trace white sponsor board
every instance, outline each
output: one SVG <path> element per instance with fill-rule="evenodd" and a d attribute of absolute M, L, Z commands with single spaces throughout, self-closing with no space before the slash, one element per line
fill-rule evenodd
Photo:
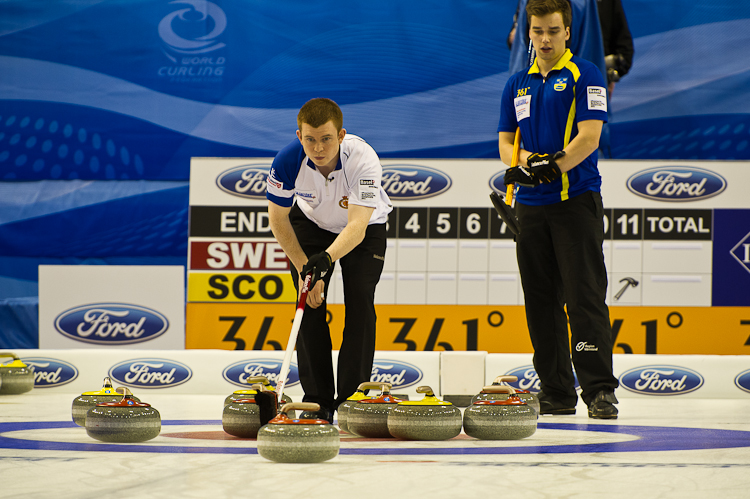
<path fill-rule="evenodd" d="M 665 397 L 726 399 L 747 397 L 747 393 L 737 386 L 736 379 L 738 375 L 747 369 L 747 357 L 726 355 L 707 356 L 697 355 L 670 355 L 614 354 L 613 359 L 613 371 L 621 386 L 615 391 L 617 398 L 654 398 Z M 495 377 L 511 373 L 518 375 L 520 387 L 536 392 L 539 388 L 539 383 L 535 373 L 531 354 L 488 354 L 486 360 L 486 383 L 491 384 Z"/>
<path fill-rule="evenodd" d="M 39 270 L 39 348 L 96 349 L 120 348 L 135 349 L 183 349 L 185 345 L 185 321 L 184 317 L 185 291 L 183 266 L 88 266 L 84 265 L 50 266 L 40 265 Z"/>

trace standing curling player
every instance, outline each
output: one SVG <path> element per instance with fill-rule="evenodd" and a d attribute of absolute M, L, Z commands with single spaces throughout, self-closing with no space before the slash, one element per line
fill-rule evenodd
<path fill-rule="evenodd" d="M 297 290 L 302 284 L 302 277 L 312 272 L 312 278 L 297 342 L 300 381 L 305 393 L 303 401 L 319 403 L 320 412 L 303 414 L 302 418 L 315 417 L 332 421 L 337 406 L 355 392 L 359 384 L 370 379 L 374 355 L 376 320 L 374 293 L 384 265 L 387 217 L 392 208 L 389 198 L 381 186 L 382 169 L 377 154 L 362 138 L 345 133 L 341 108 L 330 99 L 318 98 L 309 101 L 299 110 L 297 139 L 280 151 L 274 159 L 267 185 L 268 210 L 273 233 L 293 265 L 291 271 Z M 340 261 L 344 287 L 345 323 L 338 361 L 336 395 L 331 357 L 332 345 L 326 317 L 326 295 L 335 261 Z"/>
<path fill-rule="evenodd" d="M 508 81 L 503 92 L 499 133 L 499 149 L 502 160 L 510 165 L 516 128 L 520 126 L 523 143 L 519 166 L 505 171 L 505 182 L 520 185 L 515 204 L 522 232 L 517 238 L 517 257 L 524 293 L 527 322 L 534 351 L 534 366 L 541 383 L 539 396 L 542 414 L 574 414 L 577 401 L 568 335 L 568 318 L 572 335 L 572 358 L 590 418 L 615 419 L 618 413 L 614 391 L 619 384 L 612 371 L 612 336 L 608 308 L 605 302 L 607 278 L 603 255 L 603 206 L 600 192 L 601 180 L 597 165 L 597 150 L 603 123 L 607 120 L 606 84 L 600 70 L 592 63 L 574 56 L 565 46 L 570 36 L 571 10 L 567 0 L 529 0 L 526 8 L 531 40 L 538 56 L 531 66 L 513 75 Z"/>

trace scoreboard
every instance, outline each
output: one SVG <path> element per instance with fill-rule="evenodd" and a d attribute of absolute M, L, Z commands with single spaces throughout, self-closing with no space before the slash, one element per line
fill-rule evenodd
<path fill-rule="evenodd" d="M 601 161 L 605 235 L 604 252 L 609 281 L 607 300 L 617 340 L 615 351 L 630 353 L 750 353 L 750 205 L 742 192 L 750 179 L 750 164 L 742 162 L 679 162 Z M 376 292 L 378 319 L 378 350 L 486 350 L 492 352 L 532 352 L 525 324 L 522 290 L 513 237 L 492 207 L 488 194 L 493 190 L 503 194 L 502 174 L 506 167 L 498 160 L 383 160 L 383 185 L 395 205 L 387 224 L 388 242 L 384 271 Z M 285 343 L 296 297 L 286 257 L 270 231 L 264 185 L 271 158 L 194 158 L 191 165 L 187 335 L 188 348 L 238 348 L 240 338 L 246 348 L 274 348 Z M 343 282 L 337 265 L 327 295 L 332 334 L 340 334 L 344 311 Z"/>

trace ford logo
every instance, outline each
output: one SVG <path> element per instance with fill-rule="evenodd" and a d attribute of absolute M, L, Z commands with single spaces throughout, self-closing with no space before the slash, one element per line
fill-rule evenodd
<path fill-rule="evenodd" d="M 380 359 L 376 359 L 373 364 L 370 381 L 380 383 L 391 383 L 392 389 L 401 388 L 405 388 L 417 384 L 423 377 L 423 373 L 418 367 L 411 364 L 399 361 Z"/>
<path fill-rule="evenodd" d="M 627 182 L 628 189 L 636 195 L 653 200 L 666 201 L 691 201 L 710 198 L 719 194 L 725 190 L 727 183 L 725 179 L 719 175 L 708 170 L 694 167 L 682 166 L 667 166 L 663 167 L 653 168 L 632 175 Z"/>
<path fill-rule="evenodd" d="M 233 384 L 244 388 L 248 388 L 247 378 L 257 376 L 266 376 L 272 386 L 276 386 L 281 369 L 282 361 L 273 359 L 255 359 L 237 362 L 224 369 L 223 374 L 224 379 Z M 285 389 L 295 385 L 299 384 L 299 377 L 297 365 L 290 362 L 290 369 L 284 387 Z"/>
<path fill-rule="evenodd" d="M 677 395 L 695 391 L 703 385 L 704 379 L 700 374 L 690 369 L 673 366 L 645 366 L 632 369 L 622 374 L 620 378 L 621 385 L 629 391 L 648 395 Z"/>
<path fill-rule="evenodd" d="M 233 195 L 249 199 L 266 200 L 266 193 L 267 179 L 271 164 L 256 164 L 254 165 L 246 165 L 232 168 L 220 174 L 216 180 L 217 186 L 223 191 Z"/>
<path fill-rule="evenodd" d="M 736 386 L 742 390 L 750 393 L 750 369 L 741 373 L 735 378 L 735 382 Z"/>
<path fill-rule="evenodd" d="M 192 370 L 187 366 L 176 361 L 154 358 L 143 358 L 130 360 L 118 363 L 109 370 L 109 376 L 123 385 L 140 388 L 167 388 L 176 386 L 186 383 L 192 376 Z"/>
<path fill-rule="evenodd" d="M 33 366 L 35 379 L 34 384 L 34 388 L 43 388 L 61 386 L 70 383 L 78 377 L 79 372 L 77 368 L 70 363 L 56 359 L 37 357 L 31 358 L 23 358 L 22 361 L 29 366 Z"/>
<path fill-rule="evenodd" d="M 391 199 L 410 200 L 422 199 L 436 196 L 448 190 L 452 184 L 451 178 L 439 170 L 423 166 L 409 165 L 392 165 L 383 167 L 381 185 Z"/>
<path fill-rule="evenodd" d="M 533 366 L 531 365 L 517 368 L 504 374 L 515 376 L 519 379 L 515 382 L 506 382 L 506 384 L 520 390 L 526 390 L 532 392 L 540 392 L 540 381 L 536 372 Z M 574 371 L 574 385 L 577 392 L 581 389 L 577 376 Z"/>
<path fill-rule="evenodd" d="M 165 333 L 169 327 L 169 323 L 165 316 L 153 310 L 144 307 L 128 304 L 103 303 L 86 305 L 68 310 L 59 315 L 55 320 L 55 328 L 63 335 L 78 341 L 103 345 L 115 345 L 139 343 L 151 340 Z"/>
<path fill-rule="evenodd" d="M 489 183 L 490 188 L 497 193 L 503 195 L 507 192 L 507 187 L 504 183 L 504 177 L 505 171 L 497 173 L 490 178 Z"/>

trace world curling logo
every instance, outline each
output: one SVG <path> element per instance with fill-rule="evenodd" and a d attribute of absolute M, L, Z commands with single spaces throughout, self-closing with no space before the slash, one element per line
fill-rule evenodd
<path fill-rule="evenodd" d="M 223 191 L 229 194 L 247 199 L 266 200 L 266 188 L 270 164 L 252 164 L 232 168 L 223 172 L 217 177 L 216 182 L 217 186 Z"/>
<path fill-rule="evenodd" d="M 219 38 L 224 32 L 227 26 L 227 17 L 223 10 L 214 3 L 203 0 L 176 0 L 169 3 L 187 7 L 179 7 L 162 18 L 158 26 L 158 33 L 165 45 L 164 54 L 175 64 L 171 66 L 163 66 L 158 69 L 158 75 L 176 82 L 221 82 L 226 61 L 224 56 L 207 55 L 227 46 Z"/>
<path fill-rule="evenodd" d="M 225 380 L 235 385 L 245 388 L 249 388 L 248 379 L 252 377 L 265 376 L 272 386 L 276 386 L 282 366 L 282 361 L 274 359 L 254 359 L 252 360 L 246 360 L 234 363 L 224 369 L 223 376 Z M 299 384 L 299 377 L 297 365 L 291 362 L 289 372 L 286 380 L 285 389 Z"/>
<path fill-rule="evenodd" d="M 657 365 L 640 367 L 629 370 L 622 374 L 620 378 L 620 383 L 622 387 L 632 392 L 658 396 L 686 394 L 698 390 L 704 383 L 703 377 L 697 372 L 687 368 L 672 366 Z"/>
<path fill-rule="evenodd" d="M 34 388 L 44 388 L 55 387 L 65 385 L 73 381 L 78 377 L 79 373 L 78 369 L 73 365 L 67 362 L 57 359 L 38 357 L 22 358 L 22 362 L 29 366 L 33 366 L 34 370 Z"/>
<path fill-rule="evenodd" d="M 169 323 L 165 316 L 154 310 L 132 304 L 102 303 L 86 305 L 67 310 L 59 315 L 54 322 L 55 327 L 59 333 L 77 341 L 102 345 L 115 345 L 139 343 L 151 340 L 165 333 L 169 327 Z"/>
<path fill-rule="evenodd" d="M 144 358 L 140 359 L 134 359 L 118 363 L 109 370 L 109 376 L 123 385 L 139 388 L 169 388 L 186 383 L 192 376 L 192 371 L 187 365 L 171 360 L 152 358 Z"/>
<path fill-rule="evenodd" d="M 404 362 L 382 359 L 376 359 L 373 364 L 370 381 L 380 383 L 391 383 L 392 389 L 401 388 L 405 388 L 417 384 L 423 377 L 423 372 L 417 366 Z"/>

